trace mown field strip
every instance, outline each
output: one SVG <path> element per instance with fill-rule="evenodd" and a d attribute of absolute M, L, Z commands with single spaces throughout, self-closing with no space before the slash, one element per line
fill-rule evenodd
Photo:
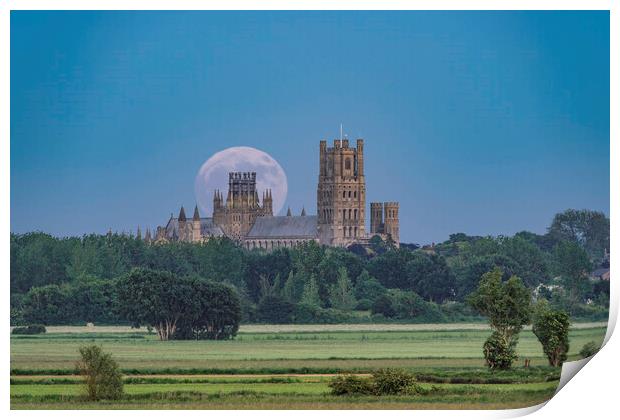
<path fill-rule="evenodd" d="M 243 391 L 248 391 L 273 394 L 291 394 L 318 395 L 330 392 L 327 382 L 301 382 L 286 384 L 258 383 L 248 384 L 237 383 L 215 384 L 147 384 L 125 385 L 125 391 L 128 395 L 143 394 L 158 392 L 197 392 L 207 394 L 227 393 Z M 510 384 L 506 385 L 488 384 L 465 385 L 457 384 L 441 384 L 434 386 L 448 393 L 457 393 L 461 394 L 468 393 L 542 391 L 549 391 L 555 389 L 557 383 L 532 383 L 530 384 Z M 65 385 L 11 385 L 10 390 L 11 396 L 76 395 L 80 395 L 83 389 L 80 384 L 69 384 Z"/>
<path fill-rule="evenodd" d="M 260 324 L 240 325 L 239 333 L 272 333 L 337 332 L 376 332 L 399 331 L 435 331 L 472 330 L 489 330 L 488 324 L 482 323 L 453 323 L 431 324 L 397 324 L 392 323 L 388 324 L 294 324 L 276 324 L 264 325 Z M 146 326 L 136 329 L 129 326 L 48 326 L 47 331 L 51 333 L 133 333 L 137 332 L 147 333 Z M 586 323 L 575 323 L 570 327 L 574 329 L 582 329 L 606 327 L 607 322 L 588 322 Z M 526 330 L 532 328 L 528 326 Z"/>
<path fill-rule="evenodd" d="M 218 341 L 177 341 L 161 342 L 151 335 L 118 334 L 99 337 L 95 334 L 60 334 L 48 333 L 43 336 L 11 338 L 11 369 L 23 369 L 26 374 L 38 369 L 73 369 L 79 347 L 94 342 L 103 346 L 104 350 L 113 354 L 122 369 L 212 369 L 208 372 L 195 371 L 191 373 L 244 373 L 287 373 L 336 373 L 342 370 L 368 370 L 384 367 L 420 367 L 424 366 L 467 367 L 482 367 L 484 363 L 481 350 L 488 331 L 412 331 L 408 332 L 374 332 L 370 333 L 352 332 L 241 334 L 236 340 Z M 529 358 L 535 365 L 546 363 L 542 353 L 542 347 L 532 332 L 526 331 L 520 335 L 517 351 L 522 359 Z M 571 330 L 569 356 L 574 359 L 583 345 L 589 341 L 601 342 L 605 333 L 605 328 Z"/>

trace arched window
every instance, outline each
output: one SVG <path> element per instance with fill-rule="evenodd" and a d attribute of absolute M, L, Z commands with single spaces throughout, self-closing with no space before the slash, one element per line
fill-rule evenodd
<path fill-rule="evenodd" d="M 353 197 L 356 198 L 357 198 L 357 193 L 356 189 L 353 193 Z"/>
<path fill-rule="evenodd" d="M 351 219 L 352 219 L 352 211 L 350 208 L 348 211 L 348 218 Z"/>
<path fill-rule="evenodd" d="M 354 229 L 354 236 L 357 237 L 358 233 L 358 229 L 356 226 Z"/>
<path fill-rule="evenodd" d="M 346 211 L 347 210 L 343 209 L 343 221 L 346 220 Z"/>
<path fill-rule="evenodd" d="M 343 191 L 343 198 L 346 198 L 346 191 Z"/>
<path fill-rule="evenodd" d="M 356 209 L 354 209 L 354 220 L 357 220 L 358 218 L 358 210 Z"/>
<path fill-rule="evenodd" d="M 345 168 L 346 170 L 350 170 L 351 168 L 351 160 L 350 158 L 346 158 L 345 163 Z"/>

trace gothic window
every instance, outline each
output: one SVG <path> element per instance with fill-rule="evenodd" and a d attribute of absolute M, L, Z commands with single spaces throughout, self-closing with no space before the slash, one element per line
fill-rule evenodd
<path fill-rule="evenodd" d="M 352 211 L 350 208 L 348 211 L 348 216 L 349 220 L 352 219 Z"/>
<path fill-rule="evenodd" d="M 354 211 L 354 220 L 357 220 L 358 218 L 358 211 L 356 208 Z"/>
<path fill-rule="evenodd" d="M 358 233 L 358 229 L 356 226 L 354 229 L 354 235 L 356 238 Z"/>
<path fill-rule="evenodd" d="M 346 198 L 346 191 L 343 191 L 343 198 Z"/>
<path fill-rule="evenodd" d="M 346 158 L 345 163 L 345 168 L 346 170 L 350 170 L 351 168 L 351 160 L 350 158 Z"/>
<path fill-rule="evenodd" d="M 354 198 L 357 198 L 357 192 L 356 189 L 353 193 Z"/>
<path fill-rule="evenodd" d="M 351 198 L 351 192 L 349 189 L 348 194 L 348 198 Z"/>
<path fill-rule="evenodd" d="M 346 210 L 343 209 L 343 221 L 346 220 Z"/>

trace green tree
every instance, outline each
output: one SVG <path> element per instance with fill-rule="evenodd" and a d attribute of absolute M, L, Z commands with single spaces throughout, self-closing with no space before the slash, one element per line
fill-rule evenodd
<path fill-rule="evenodd" d="M 531 314 L 531 297 L 529 291 L 518 277 L 513 276 L 505 282 L 501 281 L 503 274 L 499 268 L 495 268 L 494 270 L 483 275 L 477 290 L 468 297 L 468 303 L 477 311 L 488 318 L 491 328 L 495 330 L 494 342 L 499 341 L 498 345 L 494 345 L 493 348 L 498 348 L 506 354 L 510 353 L 516 347 L 519 331 L 529 322 Z M 503 363 L 499 368 L 506 368 L 511 365 Z"/>
<path fill-rule="evenodd" d="M 180 320 L 176 331 L 173 339 L 191 339 L 224 340 L 232 338 L 237 334 L 242 314 L 241 302 L 238 294 L 233 287 L 227 284 L 208 281 L 196 277 L 189 280 L 195 297 L 199 303 L 195 311 L 188 313 Z"/>
<path fill-rule="evenodd" d="M 295 305 L 278 295 L 268 295 L 261 299 L 257 308 L 257 314 L 258 318 L 261 322 L 281 324 L 284 324 L 292 322 L 295 306 Z"/>
<path fill-rule="evenodd" d="M 197 311 L 200 304 L 190 282 L 186 279 L 174 275 L 170 272 L 136 268 L 117 282 L 119 312 L 135 326 L 144 325 L 153 326 L 162 342 L 173 337 L 180 319 Z"/>
<path fill-rule="evenodd" d="M 298 275 L 291 270 L 285 282 L 281 292 L 283 298 L 284 298 L 291 302 L 295 303 L 299 301 L 303 292 L 304 285 L 305 283 L 302 275 Z"/>
<path fill-rule="evenodd" d="M 365 300 L 374 301 L 380 296 L 386 293 L 386 288 L 376 279 L 369 274 L 367 270 L 363 270 L 357 278 L 354 289 L 355 298 L 359 300 Z"/>
<path fill-rule="evenodd" d="M 533 243 L 520 236 L 515 236 L 511 238 L 502 238 L 500 241 L 500 252 L 515 262 L 515 274 L 519 276 L 528 287 L 535 287 L 542 283 L 546 283 L 549 278 L 549 271 L 547 261 L 543 252 Z"/>
<path fill-rule="evenodd" d="M 53 284 L 40 287 L 33 287 L 26 295 L 23 304 L 23 320 L 27 323 L 38 323 L 46 325 L 57 324 L 63 324 L 71 321 L 69 299 L 66 292 L 66 288 Z"/>
<path fill-rule="evenodd" d="M 533 332 L 543 346 L 543 350 L 551 366 L 558 367 L 567 359 L 567 353 L 569 349 L 569 340 L 568 336 L 570 323 L 568 314 L 563 311 L 559 311 L 551 310 L 546 304 L 539 304 L 534 316 L 533 328 Z"/>
<path fill-rule="evenodd" d="M 407 265 L 414 257 L 411 251 L 404 249 L 397 249 L 388 251 L 382 255 L 374 258 L 367 263 L 367 269 L 371 275 L 377 279 L 383 285 L 387 288 L 392 288 L 409 289 L 411 286 Z"/>
<path fill-rule="evenodd" d="M 350 280 L 345 267 L 341 267 L 338 271 L 338 277 L 336 283 L 329 288 L 329 297 L 332 308 L 348 311 L 351 310 L 355 307 L 356 301 L 353 291 L 353 286 Z"/>
<path fill-rule="evenodd" d="M 109 353 L 104 353 L 101 347 L 96 345 L 81 346 L 79 350 L 81 358 L 76 364 L 76 368 L 84 378 L 84 384 L 86 397 L 91 400 L 118 400 L 124 395 L 122 377 L 118 365 Z"/>
<path fill-rule="evenodd" d="M 311 275 L 308 282 L 304 286 L 303 292 L 299 303 L 310 306 L 321 307 L 322 303 L 319 294 L 318 286 L 315 279 L 314 275 Z"/>
<path fill-rule="evenodd" d="M 406 269 L 407 274 L 410 283 L 409 288 L 425 299 L 438 302 L 442 302 L 449 298 L 453 298 L 455 294 L 455 278 L 448 267 L 444 258 L 435 254 L 429 255 L 422 252 L 414 252 L 411 261 L 407 262 Z"/>
<path fill-rule="evenodd" d="M 588 277 L 588 275 L 592 268 L 592 265 L 588 256 L 584 249 L 574 242 L 563 241 L 555 246 L 553 255 L 556 274 L 561 275 L 562 284 L 568 294 L 569 301 L 571 305 L 579 303 L 588 292 L 591 286 Z"/>
<path fill-rule="evenodd" d="M 557 242 L 562 241 L 567 241 L 576 243 L 583 247 L 588 253 L 592 257 L 600 258 L 605 249 L 609 250 L 610 238 L 610 222 L 603 212 L 588 210 L 581 210 L 569 209 L 561 213 L 556 214 L 548 230 L 549 235 Z"/>

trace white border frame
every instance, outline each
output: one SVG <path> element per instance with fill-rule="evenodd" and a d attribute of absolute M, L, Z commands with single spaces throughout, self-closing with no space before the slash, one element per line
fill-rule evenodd
<path fill-rule="evenodd" d="M 303 0 L 294 1 L 272 0 L 257 1 L 239 0 L 223 2 L 182 0 L 175 1 L 155 0 L 86 0 L 0 0 L 0 115 L 0 196 L 4 198 L 0 211 L 3 222 L 0 226 L 0 237 L 9 236 L 10 228 L 10 10 L 272 10 L 526 10 L 610 10 L 610 177 L 610 209 L 612 258 L 619 245 L 617 226 L 614 221 L 620 195 L 620 182 L 618 146 L 619 75 L 620 34 L 618 29 L 620 22 L 618 1 L 608 0 L 432 0 L 405 1 L 385 0 L 381 2 L 366 0 L 351 1 Z M 548 417 L 579 418 L 595 416 L 607 418 L 617 410 L 617 379 L 620 369 L 616 354 L 620 354 L 620 342 L 612 334 L 618 314 L 618 291 L 616 287 L 620 270 L 613 263 L 610 314 L 605 346 L 591 361 L 578 380 L 572 381 L 547 403 L 545 408 L 533 414 L 538 418 Z M 228 418 L 232 415 L 256 418 L 287 418 L 292 415 L 308 419 L 318 415 L 330 417 L 368 418 L 383 414 L 396 418 L 439 418 L 450 417 L 475 419 L 512 417 L 524 415 L 537 410 L 539 406 L 517 410 L 489 411 L 388 411 L 298 411 L 293 414 L 288 411 L 208 411 L 183 411 L 181 415 L 196 418 L 201 417 Z M 52 419 L 69 417 L 80 418 L 86 415 L 95 418 L 106 418 L 113 414 L 108 411 L 11 411 L 10 416 L 27 418 L 43 415 Z M 6 329 L 2 338 L 5 378 L 1 383 L 3 409 L 9 410 L 10 343 L 8 318 L 5 318 Z M 5 315 L 9 307 L 9 243 L 5 240 L 0 243 L 0 250 L 4 258 L 0 260 L 1 276 L 3 280 Z M 167 418 L 172 413 L 165 411 L 117 411 L 113 416 Z"/>

